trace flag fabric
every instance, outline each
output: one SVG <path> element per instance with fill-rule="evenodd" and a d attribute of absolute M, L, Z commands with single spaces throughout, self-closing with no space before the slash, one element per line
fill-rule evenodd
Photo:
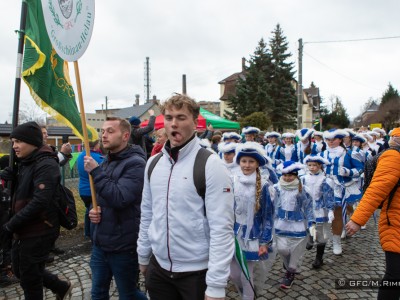
<path fill-rule="evenodd" d="M 65 124 L 72 129 L 73 133 L 78 137 L 83 140 L 83 135 L 82 124 L 79 111 L 75 99 L 75 94 L 69 76 L 68 63 L 59 57 L 52 45 L 46 30 L 42 7 L 41 0 L 27 0 L 28 9 L 25 34 L 25 42 L 22 77 L 25 82 L 28 86 L 31 94 L 36 103 L 46 112 L 60 122 Z M 95 129 L 91 126 L 87 126 L 89 141 L 97 140 L 98 135 Z"/>
<path fill-rule="evenodd" d="M 244 275 L 249 282 L 250 280 L 250 275 L 248 269 L 246 258 L 243 253 L 238 241 L 236 237 L 235 238 L 235 255 L 241 269 Z"/>

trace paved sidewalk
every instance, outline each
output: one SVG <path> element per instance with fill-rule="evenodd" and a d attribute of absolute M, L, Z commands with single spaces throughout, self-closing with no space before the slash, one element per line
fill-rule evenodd
<path fill-rule="evenodd" d="M 266 286 L 257 299 L 292 299 L 300 300 L 311 299 L 376 299 L 377 290 L 366 289 L 340 290 L 335 289 L 335 279 L 345 278 L 350 279 L 371 279 L 382 278 L 384 271 L 384 255 L 380 245 L 376 226 L 371 218 L 366 229 L 355 236 L 343 241 L 343 256 L 333 256 L 331 244 L 328 244 L 324 258 L 324 266 L 319 271 L 310 268 L 315 256 L 315 249 L 306 252 L 303 261 L 302 272 L 297 276 L 291 289 L 283 290 L 279 287 L 279 283 L 284 273 L 282 269 L 282 262 L 277 258 L 267 281 Z M 91 275 L 89 264 L 90 255 L 86 254 L 66 259 L 56 258 L 55 262 L 51 264 L 46 268 L 62 277 L 68 278 L 73 284 L 72 299 L 90 299 Z M 0 290 L 0 299 L 22 299 L 23 293 L 18 283 Z M 227 300 L 239 299 L 234 287 L 229 285 L 227 293 Z M 119 299 L 113 283 L 111 290 L 112 299 Z M 46 291 L 46 299 L 55 299 L 51 291 Z"/>

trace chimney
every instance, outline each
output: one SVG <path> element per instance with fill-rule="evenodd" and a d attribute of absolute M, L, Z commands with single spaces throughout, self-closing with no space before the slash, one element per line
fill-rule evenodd
<path fill-rule="evenodd" d="M 186 95 L 187 92 L 186 87 L 186 74 L 183 74 L 182 77 L 182 94 L 185 95 Z"/>
<path fill-rule="evenodd" d="M 242 57 L 242 71 L 245 71 L 246 65 L 246 61 L 245 57 Z"/>
<path fill-rule="evenodd" d="M 153 96 L 152 100 L 153 104 L 158 104 L 158 101 L 156 95 L 153 95 Z"/>
<path fill-rule="evenodd" d="M 138 94 L 136 94 L 135 97 L 136 98 L 135 101 L 135 105 L 139 106 L 139 99 L 140 95 Z"/>

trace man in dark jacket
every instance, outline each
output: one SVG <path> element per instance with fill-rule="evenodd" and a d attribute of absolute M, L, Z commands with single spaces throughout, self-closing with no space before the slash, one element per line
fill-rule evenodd
<path fill-rule="evenodd" d="M 60 174 L 57 155 L 51 148 L 43 144 L 42 131 L 36 122 L 28 122 L 15 128 L 10 135 L 18 162 L 18 175 L 14 177 L 10 173 L 6 177 L 13 180 L 15 187 L 12 197 L 12 217 L 7 223 L 3 225 L 0 232 L 1 242 L 5 241 L 13 236 L 14 240 L 12 248 L 12 264 L 14 273 L 20 280 L 20 284 L 24 291 L 25 299 L 43 299 L 43 286 L 53 291 L 56 295 L 56 299 L 64 299 L 70 292 L 72 287 L 70 282 L 61 280 L 56 276 L 45 270 L 45 263 L 55 239 L 58 235 L 60 228 L 57 210 L 53 202 L 57 187 L 60 181 Z"/>
<path fill-rule="evenodd" d="M 133 144 L 138 145 L 142 148 L 146 156 L 146 160 L 149 156 L 148 154 L 147 156 L 146 139 L 147 138 L 145 135 L 153 131 L 154 129 L 155 122 L 156 118 L 154 115 L 154 110 L 151 109 L 148 111 L 150 116 L 148 124 L 144 127 L 142 128 L 140 127 L 141 121 L 138 117 L 134 116 L 132 116 L 129 120 L 130 125 L 131 123 L 131 131 L 129 143 Z"/>
<path fill-rule="evenodd" d="M 118 289 L 119 299 L 147 299 L 145 295 L 138 290 L 136 284 L 138 272 L 138 260 L 136 251 L 140 220 L 140 209 L 146 161 L 144 152 L 138 145 L 128 145 L 131 127 L 127 120 L 114 117 L 106 120 L 102 128 L 102 141 L 104 149 L 108 150 L 108 154 L 100 165 L 91 157 L 84 156 L 84 169 L 92 175 L 96 191 L 98 207 L 90 210 L 89 217 L 94 226 L 91 233 L 93 244 L 90 266 L 92 271 L 92 299 L 108 299 L 111 279 L 114 277 Z"/>

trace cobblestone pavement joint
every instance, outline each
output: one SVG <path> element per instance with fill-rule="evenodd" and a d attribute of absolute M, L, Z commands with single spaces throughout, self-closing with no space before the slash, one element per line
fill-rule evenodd
<path fill-rule="evenodd" d="M 349 290 L 335 289 L 335 280 L 343 278 L 350 279 L 377 279 L 383 276 L 385 268 L 384 254 L 381 248 L 377 231 L 377 226 L 371 217 L 366 229 L 358 233 L 353 237 L 342 240 L 343 252 L 342 256 L 333 256 L 331 242 L 327 246 L 324 258 L 324 265 L 318 270 L 314 270 L 311 265 L 315 257 L 315 249 L 306 252 L 303 259 L 301 273 L 297 275 L 291 289 L 285 290 L 280 288 L 280 281 L 284 273 L 281 260 L 277 257 L 266 282 L 265 288 L 259 292 L 259 299 L 294 299 L 298 300 L 307 299 L 376 299 L 378 289 L 355 289 Z M 68 278 L 73 284 L 72 299 L 90 299 L 91 281 L 91 272 L 89 264 L 90 253 L 64 259 L 56 257 L 54 263 L 48 265 L 47 269 L 62 278 Z M 19 283 L 0 289 L 0 299 L 7 299 L 11 300 L 24 298 Z M 228 284 L 226 300 L 240 299 L 233 285 Z M 113 281 L 110 290 L 110 299 L 118 299 L 118 294 Z M 45 299 L 56 299 L 50 290 L 45 290 Z M 144 289 L 142 277 L 140 286 Z"/>

